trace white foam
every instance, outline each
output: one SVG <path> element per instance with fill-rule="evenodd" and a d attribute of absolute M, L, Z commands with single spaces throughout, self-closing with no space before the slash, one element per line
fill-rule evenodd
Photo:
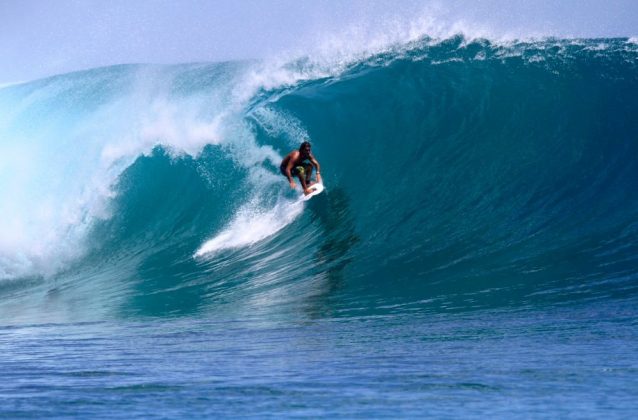
<path fill-rule="evenodd" d="M 257 199 L 248 203 L 237 212 L 234 218 L 225 229 L 203 244 L 195 253 L 193 257 L 212 257 L 217 253 L 224 250 L 249 246 L 254 244 L 274 235 L 297 218 L 302 213 L 303 204 L 300 200 L 292 201 L 281 199 L 271 208 L 263 208 Z"/>
<path fill-rule="evenodd" d="M 594 45 L 588 46 L 584 49 L 586 50 L 593 51 L 604 51 L 608 49 L 609 49 L 609 44 L 601 42 Z"/>
<path fill-rule="evenodd" d="M 278 111 L 267 106 L 256 109 L 252 115 L 269 136 L 274 137 L 285 138 L 288 145 L 298 147 L 300 140 L 309 138 L 310 137 L 302 122 L 293 116 L 285 113 L 282 111 Z"/>
<path fill-rule="evenodd" d="M 51 276 L 62 270 L 72 261 L 82 256 L 87 248 L 86 235 L 95 221 L 110 217 L 110 203 L 115 194 L 113 187 L 121 173 L 141 155 L 149 155 L 156 145 L 161 145 L 175 155 L 185 154 L 197 156 L 207 144 L 219 145 L 230 153 L 236 164 L 249 169 L 249 182 L 259 188 L 273 182 L 274 175 L 264 168 L 265 161 L 277 166 L 282 158 L 271 146 L 257 146 L 252 129 L 244 119 L 245 105 L 261 87 L 262 82 L 274 87 L 279 78 L 263 72 L 255 79 L 252 73 L 238 73 L 225 78 L 220 86 L 208 86 L 206 91 L 177 96 L 171 90 L 172 78 L 180 72 L 169 67 L 163 72 L 154 67 L 140 67 L 131 85 L 96 107 L 84 109 L 75 105 L 74 101 L 86 101 L 93 88 L 100 91 L 104 76 L 97 82 L 88 75 L 71 75 L 56 79 L 11 103 L 3 103 L 0 95 L 0 237 L 0 280 L 34 275 Z M 276 218 L 267 226 L 282 226 L 290 220 L 280 214 L 283 204 L 273 209 L 246 205 L 240 215 L 253 214 Z M 286 116 L 278 115 L 270 126 L 274 131 L 277 124 L 285 125 Z M 50 104 L 44 111 L 32 111 Z M 24 122 L 31 113 L 35 119 Z M 243 241 L 235 235 L 235 244 Z"/>
<path fill-rule="evenodd" d="M 69 262 L 83 255 L 87 248 L 85 238 L 93 222 L 110 216 L 109 204 L 114 195 L 113 186 L 121 173 L 141 155 L 149 153 L 159 143 L 177 154 L 185 153 L 195 155 L 207 144 L 219 144 L 235 140 L 225 126 L 228 85 L 199 96 L 168 97 L 167 92 L 171 85 L 171 75 L 142 67 L 131 86 L 123 91 L 114 93 L 113 98 L 96 107 L 90 105 L 92 84 L 98 92 L 102 87 L 89 75 L 72 75 L 53 79 L 10 103 L 0 96 L 0 233 L 0 280 L 31 276 L 51 276 L 64 269 Z M 238 137 L 251 136 L 248 128 L 244 127 Z M 87 110 L 74 103 L 88 100 L 89 105 Z M 267 150 L 263 155 L 276 159 Z"/>

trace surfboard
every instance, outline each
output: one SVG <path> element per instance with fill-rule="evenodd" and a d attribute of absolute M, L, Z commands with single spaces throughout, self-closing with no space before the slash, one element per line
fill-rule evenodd
<path fill-rule="evenodd" d="M 324 187 L 323 183 L 315 183 L 309 188 L 313 191 L 310 194 L 306 195 L 302 194 L 300 198 L 301 200 L 306 201 L 324 191 Z"/>

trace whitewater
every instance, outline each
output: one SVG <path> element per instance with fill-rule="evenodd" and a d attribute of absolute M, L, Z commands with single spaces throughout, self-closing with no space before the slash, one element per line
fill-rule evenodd
<path fill-rule="evenodd" d="M 441 417 L 476 416 L 627 417 L 636 412 L 638 353 L 638 118 L 638 45 L 633 38 L 492 40 L 455 35 L 438 38 L 411 34 L 399 42 L 380 42 L 379 46 L 281 59 L 162 65 L 130 64 L 92 69 L 0 87 L 0 348 L 4 354 L 1 414 L 10 417 L 152 417 L 235 416 Z M 282 157 L 308 139 L 320 164 L 327 191 L 303 203 L 277 170 Z"/>

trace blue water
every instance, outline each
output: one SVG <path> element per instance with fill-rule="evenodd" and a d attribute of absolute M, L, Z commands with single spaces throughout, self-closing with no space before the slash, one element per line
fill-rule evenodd
<path fill-rule="evenodd" d="M 68 74 L 0 89 L 0 336 L 1 414 L 7 417 L 273 417 L 290 416 L 381 417 L 631 417 L 638 409 L 638 118 L 638 44 L 628 39 L 564 40 L 500 43 L 456 37 L 443 40 L 425 39 L 347 58 L 305 57 L 276 63 L 257 61 L 162 66 L 124 65 Z M 321 165 L 326 191 L 304 204 L 277 171 L 280 158 L 308 138 Z"/>

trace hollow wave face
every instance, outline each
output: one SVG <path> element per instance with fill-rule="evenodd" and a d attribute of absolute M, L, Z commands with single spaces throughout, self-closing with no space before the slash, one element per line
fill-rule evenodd
<path fill-rule="evenodd" d="M 42 312 L 42 296 L 52 285 L 63 291 L 46 315 L 79 318 L 203 313 L 245 316 L 305 314 L 329 316 L 396 311 L 461 310 L 636 297 L 638 211 L 638 120 L 637 46 L 630 40 L 549 40 L 501 43 L 457 37 L 435 40 L 427 37 L 333 62 L 305 57 L 282 63 L 246 62 L 170 66 L 121 66 L 91 70 L 0 89 L 0 179 L 1 205 L 0 274 L 6 292 L 0 308 L 16 317 Z M 304 204 L 277 170 L 282 156 L 309 138 L 322 169 L 326 191 Z M 72 308 L 76 299 L 84 299 L 81 311 Z"/>

